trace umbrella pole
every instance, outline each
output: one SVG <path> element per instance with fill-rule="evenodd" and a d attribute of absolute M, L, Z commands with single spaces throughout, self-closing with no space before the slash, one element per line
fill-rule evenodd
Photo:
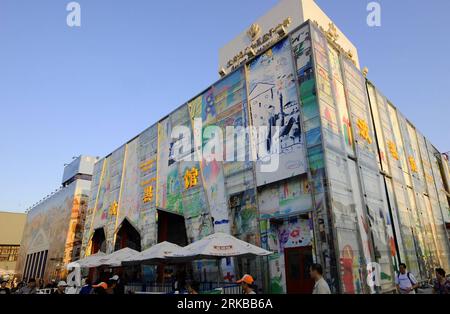
<path fill-rule="evenodd" d="M 220 281 L 221 275 L 222 277 L 221 264 L 221 260 L 222 260 L 220 257 L 218 260 L 217 258 L 218 273 L 217 284 L 217 288 L 219 288 Z"/>

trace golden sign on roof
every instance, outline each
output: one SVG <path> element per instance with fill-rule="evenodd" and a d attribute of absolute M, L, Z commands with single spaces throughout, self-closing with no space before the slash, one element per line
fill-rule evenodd
<path fill-rule="evenodd" d="M 248 37 L 253 41 L 259 36 L 261 31 L 261 27 L 259 25 L 255 23 L 254 25 L 253 23 L 247 32 Z"/>
<path fill-rule="evenodd" d="M 339 35 L 336 26 L 335 27 L 334 23 L 330 22 L 329 25 L 328 31 L 326 31 L 326 36 L 327 34 L 328 39 L 334 42 L 335 42 L 339 39 Z"/>
<path fill-rule="evenodd" d="M 277 39 L 282 38 L 287 34 L 287 29 L 292 22 L 291 17 L 287 17 L 283 22 L 279 24 L 275 27 L 270 29 L 267 33 L 261 35 L 261 27 L 257 24 L 253 24 L 247 32 L 247 34 L 252 41 L 251 45 L 250 45 L 236 55 L 226 63 L 227 68 L 235 69 L 244 62 L 249 59 L 252 58 L 269 46 L 273 41 Z M 220 69 L 219 74 L 222 76 L 226 75 L 227 71 L 224 69 Z"/>

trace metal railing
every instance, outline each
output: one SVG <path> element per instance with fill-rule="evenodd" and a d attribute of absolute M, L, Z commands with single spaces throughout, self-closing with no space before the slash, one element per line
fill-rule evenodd
<path fill-rule="evenodd" d="M 154 282 L 150 283 L 130 283 L 125 286 L 125 293 L 156 293 L 169 294 L 174 292 L 173 288 L 171 283 L 157 283 Z M 200 282 L 200 293 L 210 293 L 233 294 L 241 294 L 242 292 L 240 285 L 227 282 L 222 283 L 212 282 Z"/>

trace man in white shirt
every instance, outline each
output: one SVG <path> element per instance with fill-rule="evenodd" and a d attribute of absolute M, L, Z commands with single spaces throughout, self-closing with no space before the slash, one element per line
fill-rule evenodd
<path fill-rule="evenodd" d="M 323 277 L 323 270 L 321 265 L 319 264 L 312 264 L 310 268 L 310 274 L 311 278 L 315 280 L 315 283 L 312 294 L 331 294 L 331 292 L 328 284 Z"/>
<path fill-rule="evenodd" d="M 397 290 L 400 294 L 415 294 L 415 289 L 419 288 L 419 285 L 413 274 L 409 272 L 407 272 L 407 269 L 406 264 L 402 263 L 398 266 L 400 271 L 397 275 L 395 279 Z"/>

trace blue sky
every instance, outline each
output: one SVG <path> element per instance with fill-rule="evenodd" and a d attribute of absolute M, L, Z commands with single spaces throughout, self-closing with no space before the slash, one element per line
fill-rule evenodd
<path fill-rule="evenodd" d="M 79 0 L 82 10 L 81 29 L 67 28 L 65 7 L 70 0 L 0 0 L 0 176 L 0 211 L 22 211 L 59 186 L 64 164 L 80 153 L 103 157 L 217 80 L 218 49 L 273 6 L 278 0 L 182 0 L 147 1 L 141 0 Z M 450 1 L 440 0 L 421 1 L 415 0 L 379 1 L 382 6 L 382 27 L 370 29 L 366 23 L 366 6 L 369 0 L 318 0 L 316 1 L 354 43 L 359 49 L 361 65 L 370 67 L 369 77 L 396 106 L 442 151 L 450 151 L 450 69 L 448 25 L 446 21 L 450 12 Z"/>

